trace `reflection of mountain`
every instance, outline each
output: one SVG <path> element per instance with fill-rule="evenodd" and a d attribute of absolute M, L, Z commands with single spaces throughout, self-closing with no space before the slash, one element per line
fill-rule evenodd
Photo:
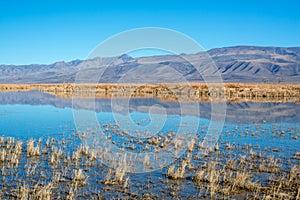
<path fill-rule="evenodd" d="M 59 108 L 72 107 L 72 102 L 71 100 L 61 99 L 49 94 L 38 92 L 40 91 L 31 91 L 27 92 L 7 92 L 1 93 L 0 91 L 0 104 L 17 104 L 38 105 L 52 105 Z"/>
<path fill-rule="evenodd" d="M 300 118 L 300 104 L 288 103 L 249 103 L 245 102 L 241 103 L 227 103 L 226 122 L 245 123 L 261 122 L 265 120 L 268 122 L 299 122 Z M 28 92 L 12 92 L 0 93 L 0 104 L 17 104 L 40 105 L 52 105 L 59 108 L 72 107 L 72 100 L 68 99 L 58 98 L 54 96 L 36 91 L 32 91 Z M 180 114 L 181 112 L 180 105 L 175 102 L 162 102 L 157 99 L 152 98 L 150 99 L 140 98 L 138 99 L 130 99 L 129 104 L 129 111 L 132 112 L 136 111 L 139 112 L 149 112 L 149 110 L 153 105 L 165 108 L 168 114 Z M 112 112 L 112 105 L 119 105 L 120 109 L 114 109 L 114 111 L 125 113 L 127 108 L 121 105 L 126 100 L 122 100 L 113 103 L 110 99 L 96 99 L 95 103 L 96 111 L 99 112 Z M 196 103 L 199 105 L 200 117 L 207 118 L 211 118 L 211 103 Z M 190 103 L 185 103 L 184 105 L 189 115 L 199 116 L 199 111 Z M 84 105 L 86 109 L 93 109 L 93 100 L 87 99 L 83 99 Z"/>
<path fill-rule="evenodd" d="M 199 81 L 204 81 L 199 73 L 193 66 L 200 66 L 198 71 L 211 75 L 215 75 L 217 71 L 221 74 L 224 81 L 229 82 L 299 82 L 300 78 L 300 47 L 289 48 L 275 47 L 238 46 L 234 47 L 219 48 L 210 50 L 206 53 L 202 52 L 188 55 L 182 54 L 181 56 L 173 55 L 156 56 L 140 58 L 132 58 L 127 55 L 111 58 L 96 58 L 88 60 L 77 60 L 69 62 L 58 62 L 48 65 L 23 65 L 19 66 L 11 65 L 0 65 L 0 83 L 53 83 L 74 82 L 76 78 L 76 74 L 79 70 L 86 69 L 88 75 L 84 75 L 80 78 L 91 81 L 91 75 L 96 76 L 103 72 L 100 82 L 107 82 L 111 83 L 122 82 L 133 82 L 137 83 L 162 82 Z M 212 71 L 208 70 L 215 63 L 217 70 Z M 183 59 L 188 59 L 193 65 L 188 63 Z"/>

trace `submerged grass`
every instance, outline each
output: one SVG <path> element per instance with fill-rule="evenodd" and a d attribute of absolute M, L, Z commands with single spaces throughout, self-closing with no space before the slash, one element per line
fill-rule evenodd
<path fill-rule="evenodd" d="M 142 174 L 128 173 L 126 169 L 130 167 L 123 160 L 116 169 L 111 169 L 100 162 L 106 155 L 107 149 L 101 149 L 102 153 L 81 144 L 74 148 L 73 139 L 58 140 L 54 138 L 35 140 L 23 141 L 10 137 L 0 137 L 0 166 L 1 170 L 0 177 L 2 181 L 0 185 L 0 199 L 107 199 L 116 198 L 139 199 L 193 198 L 230 199 L 234 198 L 253 199 L 300 199 L 300 174 L 299 151 L 295 151 L 291 156 L 287 157 L 280 156 L 284 148 L 277 151 L 270 149 L 262 149 L 261 147 L 247 144 L 240 145 L 226 141 L 219 141 L 214 150 L 201 159 L 196 153 L 203 147 L 196 138 L 191 139 L 187 147 L 186 153 L 173 163 L 159 170 Z M 183 145 L 181 140 L 177 138 L 175 134 L 170 132 L 166 136 L 160 135 L 145 139 L 145 141 L 131 139 L 125 146 L 133 146 L 150 151 L 162 151 L 168 145 L 173 145 L 175 149 Z M 146 156 L 143 162 L 145 166 L 151 166 L 150 158 Z M 274 130 L 273 135 L 277 134 L 281 137 L 285 137 L 281 130 Z M 250 136 L 248 131 L 242 131 L 246 137 L 260 137 L 256 134 Z M 108 134 L 123 134 L 116 131 L 112 132 Z M 132 147 L 131 151 L 138 151 Z M 83 134 L 74 134 L 78 137 Z M 259 133 L 261 127 L 256 129 Z M 226 134 L 234 134 L 234 131 Z"/>

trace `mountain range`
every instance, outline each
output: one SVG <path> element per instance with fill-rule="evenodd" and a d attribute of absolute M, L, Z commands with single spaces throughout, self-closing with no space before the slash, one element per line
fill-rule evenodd
<path fill-rule="evenodd" d="M 220 74 L 224 82 L 261 82 L 276 83 L 280 82 L 295 83 L 300 83 L 300 47 L 268 47 L 246 46 L 236 46 L 234 47 L 228 47 L 212 49 L 206 52 L 201 52 L 193 54 L 167 55 L 133 58 L 126 54 L 109 58 L 96 58 L 84 60 L 76 60 L 68 62 L 62 61 L 51 64 L 11 65 L 0 65 L 0 83 L 62 83 L 67 82 L 71 83 L 77 81 L 78 71 L 88 71 L 88 73 L 82 75 L 84 81 L 89 80 L 91 75 L 102 75 L 99 82 L 104 83 L 132 82 L 136 83 L 149 82 L 180 82 L 185 81 L 202 82 L 206 79 L 201 75 L 206 74 L 216 75 Z M 211 65 L 214 65 L 215 71 L 207 71 L 207 69 L 212 69 Z"/>

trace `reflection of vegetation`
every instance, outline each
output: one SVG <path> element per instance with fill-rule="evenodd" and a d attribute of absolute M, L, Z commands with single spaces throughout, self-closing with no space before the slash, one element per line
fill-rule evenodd
<path fill-rule="evenodd" d="M 284 153 L 287 149 L 262 149 L 258 146 L 248 145 L 238 145 L 220 140 L 214 150 L 210 151 L 208 155 L 202 158 L 198 156 L 197 152 L 204 148 L 203 143 L 198 143 L 196 139 L 192 139 L 188 145 L 186 153 L 176 161 L 163 169 L 143 174 L 126 173 L 127 164 L 125 160 L 120 162 L 120 167 L 113 169 L 109 169 L 99 161 L 107 156 L 108 149 L 97 150 L 81 144 L 73 150 L 72 143 L 73 139 L 61 140 L 52 139 L 42 140 L 29 140 L 26 144 L 11 137 L 0 137 L 0 162 L 2 183 L 0 189 L 1 199 L 58 199 L 82 199 L 91 198 L 95 199 L 108 198 L 143 198 L 147 199 L 162 198 L 209 198 L 236 198 L 234 197 L 257 199 L 300 199 L 300 152 L 293 153 L 291 157 Z M 163 151 L 167 145 L 177 146 L 182 145 L 173 133 L 166 136 L 160 135 L 140 141 L 140 139 L 133 139 L 122 146 L 135 146 L 129 150 L 134 151 L 148 147 L 148 151 Z M 225 133 L 229 135 L 239 133 L 241 137 L 261 137 L 257 132 L 263 133 L 262 126 L 256 126 L 254 132 L 235 130 Z M 272 137 L 281 139 L 290 133 L 275 129 L 272 132 Z M 298 140 L 298 130 L 291 132 L 289 137 L 293 140 Z M 151 165 L 147 156 L 144 159 L 144 165 Z M 74 137 L 82 136 L 89 133 L 76 133 Z M 197 192 L 186 192 L 193 187 Z M 284 158 L 280 157 L 279 153 L 283 153 Z M 144 148 L 137 148 L 140 144 Z M 112 131 L 109 138 L 114 135 Z"/>

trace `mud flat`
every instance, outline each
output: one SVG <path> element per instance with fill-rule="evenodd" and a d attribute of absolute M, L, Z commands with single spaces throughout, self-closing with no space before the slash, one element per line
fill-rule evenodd
<path fill-rule="evenodd" d="M 207 84 L 203 83 L 173 83 L 151 84 L 84 84 L 63 83 L 59 84 L 0 84 L 0 92 L 15 91 L 25 91 L 36 90 L 51 94 L 63 98 L 70 98 L 74 97 L 87 98 L 91 98 L 132 97 L 156 97 L 164 101 L 201 101 L 205 102 L 209 101 L 248 102 L 291 102 L 300 103 L 300 84 L 268 84 L 228 83 L 224 84 L 212 83 Z"/>

